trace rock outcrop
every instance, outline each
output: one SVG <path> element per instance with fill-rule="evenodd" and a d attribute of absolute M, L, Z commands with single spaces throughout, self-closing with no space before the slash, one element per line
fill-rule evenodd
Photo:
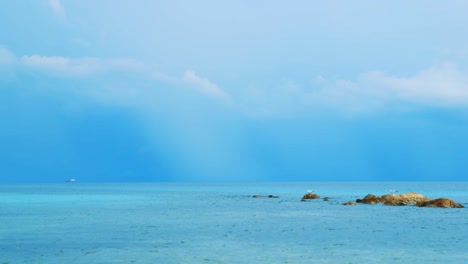
<path fill-rule="evenodd" d="M 376 196 L 371 194 L 369 194 L 362 199 L 357 199 L 356 201 L 357 203 L 372 204 L 378 204 L 382 203 L 386 205 L 399 206 L 409 205 L 412 204 L 416 204 L 420 202 L 428 201 L 430 199 L 423 195 L 415 192 L 411 192 L 404 194 L 388 194 L 380 196 Z"/>
<path fill-rule="evenodd" d="M 362 199 L 357 199 L 356 201 L 357 203 L 372 204 L 378 204 L 382 203 L 385 205 L 393 206 L 397 206 L 414 205 L 420 207 L 428 207 L 451 208 L 464 208 L 464 206 L 448 198 L 430 199 L 423 195 L 415 192 L 412 192 L 404 194 L 388 194 L 380 196 L 369 194 Z"/>
<path fill-rule="evenodd" d="M 301 200 L 302 201 L 314 199 L 320 199 L 320 196 L 316 194 L 312 193 L 308 193 L 304 195 Z"/>
<path fill-rule="evenodd" d="M 356 199 L 357 204 L 358 203 L 371 204 L 377 204 L 381 203 L 380 197 L 378 197 L 372 194 L 368 194 L 362 199 Z"/>
<path fill-rule="evenodd" d="M 464 206 L 460 204 L 455 202 L 451 199 L 447 198 L 439 198 L 437 199 L 422 201 L 415 204 L 415 205 L 419 207 L 429 207 L 448 208 L 464 208 Z"/>
<path fill-rule="evenodd" d="M 421 202 L 429 200 L 430 199 L 421 194 L 415 192 L 411 192 L 409 193 L 397 195 L 393 194 L 389 194 L 381 196 L 382 201 L 385 205 L 400 206 L 408 205 L 413 204 L 413 205 L 419 202 Z"/>
<path fill-rule="evenodd" d="M 358 204 L 355 202 L 348 201 L 348 202 L 343 203 L 343 205 L 348 206 L 354 206 Z"/>

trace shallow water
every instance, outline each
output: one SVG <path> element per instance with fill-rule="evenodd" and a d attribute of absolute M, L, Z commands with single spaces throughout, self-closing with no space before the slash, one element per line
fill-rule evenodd
<path fill-rule="evenodd" d="M 456 209 L 418 208 L 413 206 L 397 207 L 374 205 L 343 206 L 341 203 L 363 197 L 369 193 L 379 195 L 387 193 L 391 189 L 397 189 L 401 193 L 412 191 L 419 192 L 431 198 L 448 197 L 468 207 L 468 182 L 417 183 L 413 182 L 397 183 L 229 183 L 223 184 L 181 183 L 111 183 L 88 184 L 84 183 L 35 185 L 0 185 L 0 263 L 286 263 L 468 263 L 468 208 Z M 299 202 L 308 189 L 320 195 L 330 197 L 330 201 L 316 200 L 309 202 Z M 251 198 L 253 194 L 276 195 L 280 198 Z"/>

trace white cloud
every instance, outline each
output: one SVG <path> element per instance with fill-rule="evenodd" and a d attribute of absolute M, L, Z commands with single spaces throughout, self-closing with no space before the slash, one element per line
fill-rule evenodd
<path fill-rule="evenodd" d="M 146 67 L 144 63 L 140 61 L 129 59 L 122 58 L 120 59 L 100 60 L 102 65 L 103 64 L 108 68 L 112 69 L 113 70 L 117 70 L 129 72 L 140 72 L 144 71 Z"/>
<path fill-rule="evenodd" d="M 23 65 L 27 67 L 60 75 L 69 76 L 84 76 L 110 70 L 114 70 L 128 72 L 139 72 L 144 71 L 145 66 L 142 62 L 126 59 L 111 59 L 107 60 L 89 57 L 79 58 L 70 58 L 58 56 L 49 56 L 33 55 L 31 56 L 23 56 L 19 59 Z"/>
<path fill-rule="evenodd" d="M 288 116 L 296 114 L 306 114 L 323 113 L 323 110 L 337 111 L 349 115 L 356 115 L 364 113 L 370 113 L 384 109 L 421 105 L 443 107 L 468 107 L 468 71 L 460 68 L 453 64 L 447 63 L 433 66 L 409 76 L 402 77 L 392 76 L 382 72 L 367 72 L 353 80 L 328 80 L 321 76 L 316 77 L 309 85 L 297 84 L 293 82 L 288 82 L 272 87 L 262 87 L 250 86 L 242 90 L 238 89 L 233 97 L 207 78 L 201 77 L 191 70 L 187 70 L 182 77 L 173 77 L 160 72 L 149 72 L 147 68 L 142 62 L 128 59 L 72 58 L 57 56 L 45 56 L 37 55 L 17 57 L 7 49 L 0 47 L 0 65 L 17 65 L 11 68 L 20 68 L 38 71 L 57 76 L 70 77 L 84 77 L 95 74 L 104 73 L 138 73 L 141 78 L 151 78 L 165 83 L 174 87 L 187 87 L 207 96 L 227 101 L 239 111 L 248 115 L 261 116 Z M 129 85 L 133 94 L 140 88 Z M 125 99 L 130 96 L 125 94 Z"/>
<path fill-rule="evenodd" d="M 16 56 L 11 52 L 8 49 L 0 47 L 0 64 L 10 64 L 16 61 Z"/>
<path fill-rule="evenodd" d="M 215 84 L 213 83 L 209 80 L 205 78 L 199 77 L 194 71 L 188 70 L 184 74 L 183 78 L 183 82 L 192 86 L 202 93 L 206 94 L 206 95 L 218 98 L 225 99 L 229 99 L 230 97 L 226 92 L 221 89 Z"/>
<path fill-rule="evenodd" d="M 414 76 L 404 78 L 387 76 L 383 73 L 379 72 L 375 72 L 369 73 L 364 76 L 364 81 L 370 86 L 375 86 L 404 100 L 441 105 L 453 105 L 468 104 L 468 72 L 460 69 L 455 65 L 447 63 L 435 66 L 428 69 L 421 71 Z"/>
<path fill-rule="evenodd" d="M 245 90 L 244 94 L 238 98 L 242 111 L 254 116 L 286 116 L 303 114 L 310 115 L 321 113 L 325 110 L 336 111 L 347 116 L 353 116 L 365 114 L 387 109 L 410 109 L 415 106 L 444 107 L 456 108 L 463 107 L 468 107 L 468 71 L 460 69 L 455 65 L 447 63 L 428 68 L 408 77 L 397 77 L 388 75 L 382 72 L 368 72 L 353 80 L 328 80 L 321 76 L 314 78 L 309 86 L 302 86 L 289 82 L 273 87 L 251 87 Z"/>
<path fill-rule="evenodd" d="M 300 95 L 304 104 L 321 108 L 325 106 L 340 112 L 348 116 L 354 116 L 356 115 L 374 111 L 381 108 L 391 100 L 391 97 L 386 92 L 379 89 L 368 86 L 368 84 L 360 81 L 345 80 L 329 81 L 323 80 L 319 87 L 310 91 Z"/>
<path fill-rule="evenodd" d="M 73 38 L 72 37 L 71 42 L 79 46 L 87 48 L 91 46 L 91 44 L 87 41 L 83 39 L 79 38 Z"/>
<path fill-rule="evenodd" d="M 168 84 L 179 85 L 181 82 L 178 78 L 168 75 L 162 72 L 156 71 L 151 74 L 152 79 L 153 77 L 154 79 Z"/>
<path fill-rule="evenodd" d="M 305 98 L 305 103 L 321 103 L 353 113 L 367 111 L 374 111 L 386 107 L 403 103 L 418 104 L 423 104 L 427 106 L 448 107 L 463 107 L 468 106 L 468 71 L 463 70 L 452 64 L 444 63 L 421 71 L 412 76 L 406 77 L 400 77 L 390 76 L 382 72 L 369 72 L 362 75 L 356 80 L 325 81 L 321 80 L 322 86 L 318 90 L 311 92 L 306 92 L 298 96 Z"/>
<path fill-rule="evenodd" d="M 96 72 L 102 69 L 102 64 L 100 60 L 95 58 L 85 58 L 73 59 L 65 57 L 55 56 L 47 56 L 33 55 L 31 56 L 22 56 L 20 60 L 22 64 L 28 67 L 36 69 L 48 71 L 53 73 L 66 75 L 71 76 L 77 76 L 88 75 L 92 73 Z"/>
<path fill-rule="evenodd" d="M 56 16 L 60 18 L 64 18 L 65 16 L 65 10 L 62 4 L 61 4 L 60 0 L 48 0 L 48 4 L 51 9 Z"/>
<path fill-rule="evenodd" d="M 194 72 L 189 70 L 185 72 L 182 78 L 176 78 L 157 71 L 151 72 L 147 71 L 145 64 L 140 61 L 122 58 L 110 59 L 105 59 L 89 57 L 76 58 L 72 58 L 60 56 L 44 56 L 36 54 L 34 55 L 27 55 L 19 57 L 19 66 L 24 69 L 28 69 L 38 71 L 56 76 L 65 77 L 84 78 L 93 74 L 108 73 L 119 74 L 120 72 L 125 73 L 139 73 L 141 78 L 152 78 L 155 80 L 161 81 L 173 86 L 179 87 L 184 86 L 189 87 L 204 95 L 224 100 L 230 100 L 230 96 L 215 84 L 209 80 L 199 76 Z M 6 49 L 0 47 L 0 64 L 17 60 L 15 56 Z"/>

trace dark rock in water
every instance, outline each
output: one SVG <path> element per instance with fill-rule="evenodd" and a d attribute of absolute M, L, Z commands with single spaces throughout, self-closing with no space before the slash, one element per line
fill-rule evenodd
<path fill-rule="evenodd" d="M 303 200 L 310 199 L 319 199 L 320 197 L 319 195 L 311 193 L 309 193 L 305 194 L 302 198 Z"/>
<path fill-rule="evenodd" d="M 330 198 L 329 197 L 325 197 L 324 196 L 323 201 L 329 201 Z"/>
<path fill-rule="evenodd" d="M 348 202 L 343 203 L 343 205 L 348 206 L 355 206 L 358 204 L 355 202 L 348 201 Z"/>
<path fill-rule="evenodd" d="M 447 208 L 464 208 L 464 206 L 460 204 L 455 202 L 451 199 L 447 198 L 439 198 L 437 199 L 423 201 L 416 203 L 416 206 L 421 207 L 428 207 Z"/>
<path fill-rule="evenodd" d="M 261 198 L 265 197 L 270 198 L 279 198 L 279 196 L 272 195 L 264 196 L 257 194 L 255 195 L 253 195 L 252 198 Z"/>

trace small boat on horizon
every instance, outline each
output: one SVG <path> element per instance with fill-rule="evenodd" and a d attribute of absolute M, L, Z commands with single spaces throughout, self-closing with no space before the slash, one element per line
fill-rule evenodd
<path fill-rule="evenodd" d="M 69 183 L 73 183 L 77 181 L 73 178 L 70 179 L 65 182 Z"/>

